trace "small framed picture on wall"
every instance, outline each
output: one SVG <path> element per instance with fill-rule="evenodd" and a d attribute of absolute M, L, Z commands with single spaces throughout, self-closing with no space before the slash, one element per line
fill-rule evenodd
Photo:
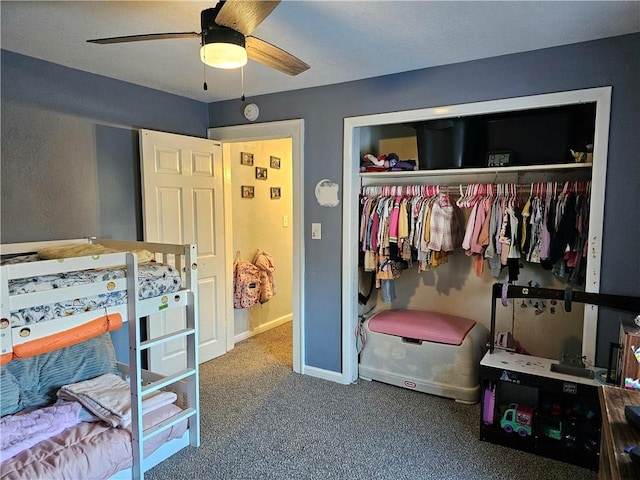
<path fill-rule="evenodd" d="M 254 186 L 248 186 L 244 185 L 242 186 L 241 187 L 241 197 L 244 198 L 254 198 Z"/>
<path fill-rule="evenodd" d="M 281 167 L 281 160 L 279 157 L 271 156 L 270 157 L 270 167 L 274 169 L 280 169 Z"/>
<path fill-rule="evenodd" d="M 270 189 L 270 193 L 271 199 L 280 199 L 281 197 L 281 188 L 279 187 L 271 187 Z"/>
<path fill-rule="evenodd" d="M 267 180 L 268 172 L 266 168 L 258 167 L 256 167 L 256 171 L 255 176 L 256 179 L 265 180 Z"/>
<path fill-rule="evenodd" d="M 241 164 L 244 165 L 249 166 L 253 166 L 254 162 L 253 155 L 252 153 L 245 152 L 241 152 Z"/>

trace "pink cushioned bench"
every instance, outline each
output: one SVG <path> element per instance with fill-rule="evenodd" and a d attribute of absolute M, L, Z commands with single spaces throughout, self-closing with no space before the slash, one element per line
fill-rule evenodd
<path fill-rule="evenodd" d="M 379 381 L 402 387 L 451 398 L 464 403 L 475 403 L 479 401 L 480 390 L 479 379 L 479 364 L 486 350 L 488 331 L 482 324 L 471 319 L 433 312 L 413 310 L 389 310 L 377 313 L 365 321 L 366 342 L 360 357 L 359 374 L 362 379 Z"/>

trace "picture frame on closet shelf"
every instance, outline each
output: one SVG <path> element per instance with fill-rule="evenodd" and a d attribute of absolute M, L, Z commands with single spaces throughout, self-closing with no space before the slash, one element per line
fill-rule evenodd
<path fill-rule="evenodd" d="M 244 198 L 254 198 L 255 193 L 254 192 L 254 186 L 250 186 L 244 185 L 242 186 L 241 187 L 241 197 Z"/>
<path fill-rule="evenodd" d="M 280 157 L 270 156 L 270 167 L 274 169 L 280 169 L 281 167 L 281 159 Z"/>
<path fill-rule="evenodd" d="M 248 166 L 252 166 L 254 165 L 254 161 L 253 154 L 251 153 L 245 152 L 241 152 L 240 164 Z"/>
<path fill-rule="evenodd" d="M 267 168 L 260 167 L 256 167 L 255 172 L 255 178 L 261 180 L 267 180 L 268 176 L 268 172 Z"/>
<path fill-rule="evenodd" d="M 281 188 L 279 187 L 271 187 L 270 190 L 270 195 L 271 199 L 280 199 L 281 197 Z"/>

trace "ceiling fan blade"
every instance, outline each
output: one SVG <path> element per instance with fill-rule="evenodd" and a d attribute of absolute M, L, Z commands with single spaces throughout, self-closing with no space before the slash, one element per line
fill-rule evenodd
<path fill-rule="evenodd" d="M 90 43 L 103 44 L 108 44 L 132 42 L 166 39 L 187 38 L 200 38 L 202 34 L 195 32 L 178 32 L 174 33 L 168 33 L 146 34 L 126 36 L 114 37 L 86 40 Z"/>
<path fill-rule="evenodd" d="M 215 19 L 216 24 L 228 27 L 240 32 L 246 36 L 251 34 L 257 27 L 278 5 L 281 1 L 256 1 L 234 0 L 228 0 L 223 2 L 222 6 Z"/>
<path fill-rule="evenodd" d="M 310 66 L 287 52 L 267 42 L 255 37 L 249 36 L 246 39 L 246 49 L 249 58 L 272 68 L 293 76 L 297 75 L 309 69 Z"/>

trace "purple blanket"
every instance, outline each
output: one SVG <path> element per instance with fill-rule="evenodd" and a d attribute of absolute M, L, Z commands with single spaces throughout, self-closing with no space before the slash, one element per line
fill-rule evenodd
<path fill-rule="evenodd" d="M 56 404 L 52 406 L 36 410 L 26 414 L 14 415 L 9 415 L 0 419 L 0 439 L 1 443 L 0 454 L 0 460 L 4 461 L 42 441 L 60 433 L 65 429 L 80 423 L 78 418 L 81 406 L 78 402 Z"/>

